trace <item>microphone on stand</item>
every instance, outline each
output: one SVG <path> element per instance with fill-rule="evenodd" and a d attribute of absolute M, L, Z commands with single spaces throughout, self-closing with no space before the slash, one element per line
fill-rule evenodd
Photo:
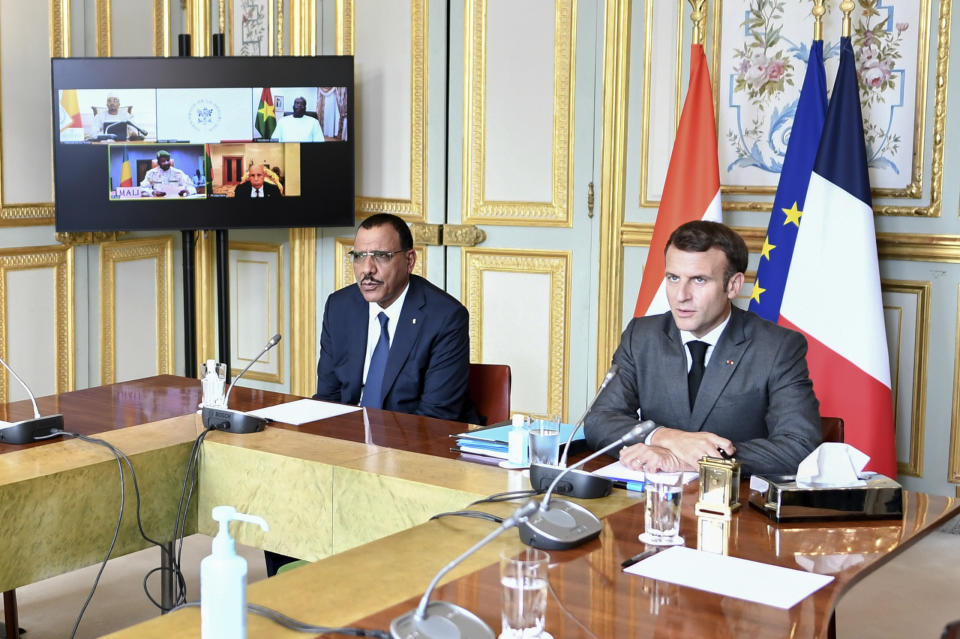
<path fill-rule="evenodd" d="M 41 417 L 34 395 L 26 384 L 1 357 L 0 363 L 20 384 L 26 391 L 32 403 L 35 417 L 15 422 L 8 422 L 0 421 L 0 442 L 14 444 L 25 444 L 52 438 L 61 435 L 64 427 L 64 418 L 62 414 L 58 414 Z"/>
<path fill-rule="evenodd" d="M 228 408 L 229 397 L 237 381 L 246 373 L 249 368 L 282 339 L 281 334 L 277 333 L 269 340 L 263 350 L 251 361 L 231 383 L 224 400 L 224 408 L 217 408 L 205 406 L 202 409 L 202 422 L 205 427 L 233 433 L 250 433 L 262 431 L 266 425 L 266 419 Z"/>
<path fill-rule="evenodd" d="M 433 578 L 415 610 L 393 620 L 390 626 L 390 635 L 392 639 L 494 639 L 495 635 L 491 628 L 479 617 L 458 605 L 442 601 L 429 602 L 429 598 L 440 580 L 444 576 L 470 556 L 507 530 L 524 522 L 526 518 L 538 510 L 538 502 L 531 500 L 521 506 L 496 529 L 461 555 L 449 563 Z"/>
<path fill-rule="evenodd" d="M 573 548 L 598 536 L 602 529 L 601 521 L 588 510 L 572 502 L 557 500 L 551 509 L 550 502 L 553 493 L 562 478 L 576 468 L 618 446 L 635 444 L 643 441 L 658 425 L 651 420 L 647 420 L 638 424 L 620 438 L 559 473 L 550 485 L 538 510 L 519 525 L 519 534 L 522 541 L 532 547 L 549 550 L 564 550 Z"/>
<path fill-rule="evenodd" d="M 557 466 L 541 464 L 531 464 L 529 472 L 531 486 L 534 490 L 541 491 L 550 486 L 552 481 L 566 472 L 567 457 L 574 437 L 591 411 L 595 403 L 610 382 L 619 372 L 618 364 L 612 364 L 605 376 L 600 386 L 573 430 L 569 436 L 562 456 Z M 612 480 L 583 471 L 569 472 L 563 483 L 557 485 L 555 489 L 556 493 L 583 499 L 590 499 L 604 497 L 611 492 Z"/>

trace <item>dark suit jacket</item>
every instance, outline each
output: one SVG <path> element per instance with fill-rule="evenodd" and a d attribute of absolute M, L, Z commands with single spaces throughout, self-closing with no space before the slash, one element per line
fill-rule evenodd
<path fill-rule="evenodd" d="M 251 198 L 252 187 L 249 181 L 245 181 L 235 187 L 234 196 L 236 198 Z M 281 197 L 282 195 L 279 188 L 275 185 L 269 182 L 264 182 L 262 188 L 264 198 L 277 197 Z"/>
<path fill-rule="evenodd" d="M 805 359 L 807 344 L 802 335 L 733 307 L 730 320 L 717 343 L 704 374 L 693 410 L 689 409 L 686 360 L 680 334 L 670 312 L 660 315 L 633 319 L 626 328 L 613 360 L 621 369 L 597 401 L 585 424 L 586 441 L 596 450 L 616 440 L 638 422 L 636 409 L 641 409 L 642 419 L 652 419 L 659 425 L 690 431 L 709 431 L 731 439 L 737 447 L 736 458 L 742 462 L 744 473 L 795 473 L 799 462 L 821 443 L 818 402 L 814 394 Z"/>
<path fill-rule="evenodd" d="M 411 274 L 407 293 L 390 349 L 383 384 L 383 409 L 473 423 L 480 423 L 468 395 L 469 348 L 468 312 L 457 300 L 423 278 Z M 321 352 L 318 366 L 317 399 L 356 404 L 360 401 L 367 341 L 369 305 L 355 284 L 329 295 L 325 306 L 321 337 Z"/>

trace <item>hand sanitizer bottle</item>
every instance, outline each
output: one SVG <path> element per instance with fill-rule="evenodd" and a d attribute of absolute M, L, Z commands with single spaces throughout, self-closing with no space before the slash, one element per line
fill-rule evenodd
<path fill-rule="evenodd" d="M 226 365 L 222 363 L 217 363 L 214 359 L 209 359 L 201 366 L 202 398 L 201 407 L 205 406 L 212 407 L 224 407 L 224 391 L 226 376 Z"/>
<path fill-rule="evenodd" d="M 212 543 L 212 553 L 201 561 L 201 639 L 246 639 L 246 585 L 247 565 L 246 560 L 236 554 L 235 543 L 229 532 L 229 522 L 235 520 L 259 524 L 264 531 L 269 530 L 267 523 L 260 517 L 240 513 L 230 506 L 218 506 L 212 509 L 212 516 L 219 524 L 219 531 Z"/>
<path fill-rule="evenodd" d="M 508 462 L 515 466 L 524 466 L 528 465 L 528 431 L 524 428 L 525 422 L 525 416 L 521 414 L 514 414 L 512 417 L 512 429 L 508 435 Z"/>

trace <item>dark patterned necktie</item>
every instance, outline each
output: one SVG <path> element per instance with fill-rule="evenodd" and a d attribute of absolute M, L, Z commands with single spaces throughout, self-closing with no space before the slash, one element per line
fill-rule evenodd
<path fill-rule="evenodd" d="M 381 311 L 377 317 L 381 326 L 380 336 L 372 355 L 362 395 L 361 406 L 376 408 L 382 408 L 382 384 L 390 347 L 388 327 L 389 317 Z"/>
<path fill-rule="evenodd" d="M 705 357 L 708 346 L 707 342 L 697 341 L 691 341 L 687 343 L 691 357 L 691 367 L 688 373 L 688 389 L 690 410 L 693 410 L 694 403 L 704 374 L 704 365 Z"/>

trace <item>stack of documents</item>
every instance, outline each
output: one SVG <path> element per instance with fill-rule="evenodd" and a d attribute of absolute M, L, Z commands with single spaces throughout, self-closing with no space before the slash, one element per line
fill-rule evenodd
<path fill-rule="evenodd" d="M 452 435 L 456 440 L 456 446 L 455 451 L 506 460 L 508 456 L 508 439 L 512 426 L 508 424 L 478 429 Z M 575 426 L 568 424 L 560 424 L 560 437 L 561 447 L 565 444 Z M 581 428 L 572 441 L 575 442 L 584 440 L 584 434 Z M 535 421 L 531 423 L 531 428 L 538 428 L 541 421 Z"/>

